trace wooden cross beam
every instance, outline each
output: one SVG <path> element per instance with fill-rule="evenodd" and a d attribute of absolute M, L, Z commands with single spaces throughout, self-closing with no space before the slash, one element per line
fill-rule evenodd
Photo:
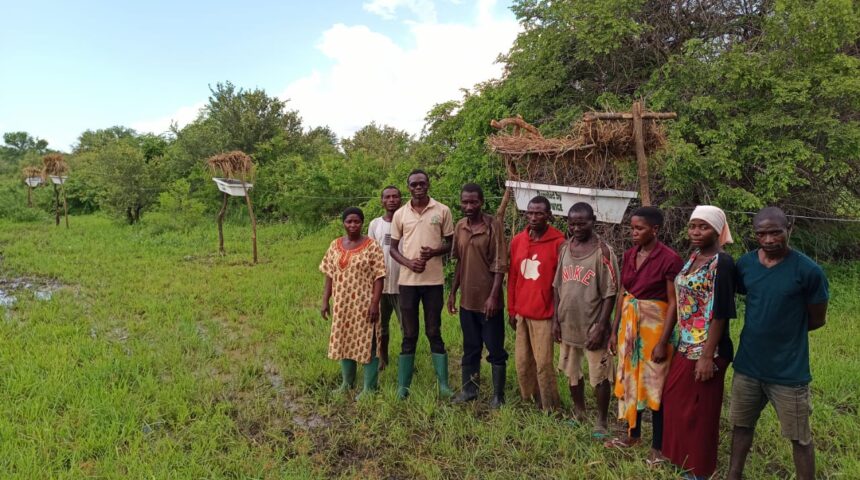
<path fill-rule="evenodd" d="M 651 206 L 650 189 L 648 175 L 647 159 L 644 146 L 643 119 L 662 120 L 675 119 L 678 115 L 674 112 L 643 112 L 642 104 L 639 100 L 633 103 L 631 112 L 588 112 L 583 115 L 583 121 L 588 122 L 596 120 L 632 120 L 638 171 L 641 202 L 643 206 Z"/>

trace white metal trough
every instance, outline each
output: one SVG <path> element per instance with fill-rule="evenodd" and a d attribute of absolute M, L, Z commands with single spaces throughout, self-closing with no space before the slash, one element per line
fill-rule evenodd
<path fill-rule="evenodd" d="M 566 216 L 571 206 L 578 202 L 587 202 L 592 206 L 598 221 L 610 223 L 621 223 L 630 199 L 639 197 L 636 191 L 631 191 L 589 188 L 585 187 L 565 186 L 513 181 L 508 180 L 505 185 L 512 188 L 518 209 L 523 211 L 527 210 L 528 204 L 533 197 L 541 195 L 549 199 L 553 214 Z"/>
<path fill-rule="evenodd" d="M 61 185 L 65 183 L 68 177 L 69 176 L 57 176 L 51 175 L 49 176 L 53 184 Z"/>
<path fill-rule="evenodd" d="M 28 177 L 25 179 L 25 183 L 30 187 L 36 187 L 40 185 L 43 181 L 44 180 L 40 177 Z"/>
<path fill-rule="evenodd" d="M 253 184 L 234 179 L 212 177 L 219 190 L 231 196 L 245 197 L 245 190 L 250 190 L 253 186 Z M 244 182 L 244 188 L 242 187 Z"/>

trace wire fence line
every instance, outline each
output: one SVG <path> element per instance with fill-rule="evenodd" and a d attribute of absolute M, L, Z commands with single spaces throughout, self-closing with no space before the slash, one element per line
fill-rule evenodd
<path fill-rule="evenodd" d="M 358 195 L 354 196 L 301 195 L 295 195 L 285 194 L 276 196 L 282 199 L 300 199 L 317 200 L 340 201 L 366 201 L 381 198 L 377 195 L 369 196 Z M 792 214 L 787 212 L 786 216 L 790 218 L 817 221 L 827 221 L 849 223 L 860 223 L 860 218 L 853 218 L 805 215 Z M 687 210 L 691 211 L 696 207 L 692 206 L 668 206 L 666 207 L 660 207 L 664 210 Z M 434 199 L 452 202 L 459 202 L 459 196 L 433 196 Z M 753 216 L 758 212 L 747 211 L 727 210 L 723 209 L 727 213 Z M 155 187 L 139 188 L 139 190 L 165 192 L 170 189 Z M 501 200 L 503 196 L 485 196 L 485 200 Z M 410 197 L 404 196 L 404 201 L 408 201 Z M 106 175 L 101 173 L 96 173 L 96 175 Z M 50 184 L 44 183 L 44 187 Z"/>

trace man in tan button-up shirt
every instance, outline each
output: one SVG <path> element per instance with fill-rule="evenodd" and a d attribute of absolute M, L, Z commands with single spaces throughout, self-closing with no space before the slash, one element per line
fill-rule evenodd
<path fill-rule="evenodd" d="M 398 366 L 398 397 L 405 398 L 408 394 L 414 366 L 414 358 L 419 332 L 419 303 L 423 303 L 425 326 L 425 333 L 430 343 L 433 364 L 439 384 L 440 396 L 452 396 L 448 384 L 448 359 L 441 333 L 441 314 L 443 306 L 443 291 L 444 277 L 442 256 L 450 252 L 452 238 L 454 232 L 452 215 L 449 208 L 429 196 L 430 177 L 423 170 L 413 170 L 407 178 L 407 185 L 412 196 L 411 200 L 393 215 L 391 230 L 391 258 L 401 264 L 399 280 L 400 304 L 403 326 L 403 338 Z"/>

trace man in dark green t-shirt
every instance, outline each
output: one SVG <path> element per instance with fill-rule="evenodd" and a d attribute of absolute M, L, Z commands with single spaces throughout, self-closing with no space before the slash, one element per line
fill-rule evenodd
<path fill-rule="evenodd" d="M 775 207 L 766 207 L 753 218 L 753 228 L 760 248 L 741 257 L 736 264 L 738 292 L 746 296 L 745 317 L 738 350 L 735 357 L 730 414 L 733 431 L 729 479 L 741 479 L 746 458 L 752 444 L 755 427 L 761 411 L 769 403 L 773 404 L 780 422 L 782 434 L 791 440 L 798 480 L 814 479 L 815 463 L 809 417 L 811 412 L 808 332 L 824 326 L 829 295 L 827 280 L 820 266 L 806 256 L 788 247 L 789 222 L 783 211 Z"/>

